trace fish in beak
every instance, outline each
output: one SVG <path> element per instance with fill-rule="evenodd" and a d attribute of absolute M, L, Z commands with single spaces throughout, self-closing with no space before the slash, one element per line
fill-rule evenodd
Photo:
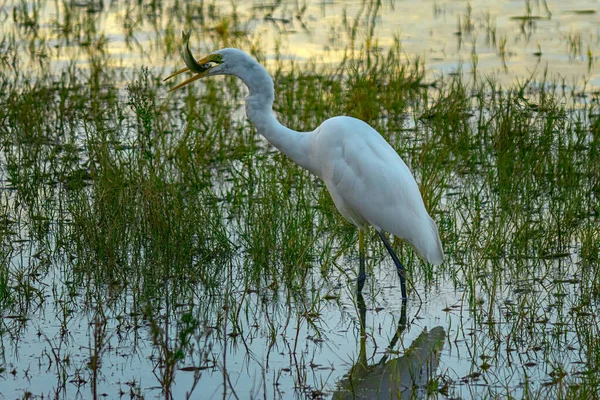
<path fill-rule="evenodd" d="M 195 60 L 189 48 L 189 41 L 191 34 L 191 30 L 187 33 L 183 32 L 183 38 L 182 45 L 180 49 L 180 53 L 186 65 L 186 67 L 176 71 L 163 80 L 165 81 L 185 72 L 189 71 L 197 74 L 172 88 L 168 92 L 176 90 L 208 75 L 208 72 L 215 66 L 222 63 L 222 56 L 218 54 L 212 54 L 205 57 L 198 61 Z"/>

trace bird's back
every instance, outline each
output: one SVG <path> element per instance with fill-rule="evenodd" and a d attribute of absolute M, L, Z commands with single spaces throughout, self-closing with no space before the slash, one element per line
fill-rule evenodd
<path fill-rule="evenodd" d="M 417 184 L 411 172 L 396 152 L 380 134 L 363 121 L 348 117 L 336 117 L 326 121 L 316 130 L 311 151 L 311 157 L 320 164 L 320 176 L 326 184 L 339 211 L 351 222 L 361 228 L 368 224 L 407 240 L 416 250 L 423 259 L 437 266 L 443 261 L 443 252 L 437 226 L 426 210 Z"/>

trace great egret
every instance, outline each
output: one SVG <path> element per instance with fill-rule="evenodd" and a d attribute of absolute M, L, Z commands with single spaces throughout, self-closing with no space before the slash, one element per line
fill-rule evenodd
<path fill-rule="evenodd" d="M 346 116 L 333 117 L 325 121 L 312 132 L 298 132 L 281 125 L 273 114 L 274 84 L 266 69 L 244 51 L 233 48 L 220 49 L 198 61 L 194 59 L 189 48 L 190 33 L 184 33 L 181 51 L 186 67 L 173 73 L 166 80 L 189 70 L 196 74 L 169 90 L 171 92 L 201 78 L 218 75 L 233 75 L 241 79 L 250 91 L 245 103 L 246 114 L 259 133 L 300 166 L 319 177 L 325 184 L 339 212 L 359 229 L 360 266 L 358 280 L 358 291 L 361 292 L 366 278 L 364 258 L 364 231 L 370 225 L 374 227 L 394 261 L 401 281 L 402 299 L 406 299 L 405 270 L 382 231 L 386 231 L 408 241 L 424 260 L 435 265 L 441 264 L 444 257 L 437 226 L 426 210 L 417 184 L 409 169 L 397 153 L 377 131 L 361 120 Z"/>

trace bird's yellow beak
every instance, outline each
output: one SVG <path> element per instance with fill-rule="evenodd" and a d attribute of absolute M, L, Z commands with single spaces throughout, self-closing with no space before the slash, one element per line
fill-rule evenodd
<path fill-rule="evenodd" d="M 191 31 L 187 33 L 183 32 L 183 38 L 180 50 L 181 55 L 186 65 L 186 67 L 175 72 L 163 80 L 165 81 L 187 71 L 195 72 L 195 75 L 172 88 L 168 92 L 173 91 L 199 79 L 208 75 L 208 71 L 212 68 L 214 64 L 222 64 L 222 57 L 218 54 L 212 54 L 198 61 L 195 60 L 189 48 L 189 40 L 191 35 Z"/>
<path fill-rule="evenodd" d="M 196 74 L 186 80 L 182 82 L 167 91 L 170 92 L 176 90 L 208 75 L 208 71 L 211 69 L 208 69 L 204 71 Z M 190 71 L 190 68 L 184 67 L 165 78 L 164 81 L 166 81 L 176 76 L 185 72 Z M 202 65 L 210 62 L 210 57 L 206 57 L 199 61 L 198 60 L 198 64 Z"/>

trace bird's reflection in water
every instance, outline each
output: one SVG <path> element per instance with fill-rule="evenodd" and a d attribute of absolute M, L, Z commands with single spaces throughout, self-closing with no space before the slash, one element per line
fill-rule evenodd
<path fill-rule="evenodd" d="M 404 353 L 403 357 L 395 358 L 390 358 L 389 353 L 383 356 L 379 362 L 369 365 L 366 354 L 366 306 L 362 294 L 358 293 L 357 300 L 360 324 L 360 349 L 358 359 L 349 372 L 338 384 L 338 389 L 333 395 L 333 399 L 401 399 L 425 397 L 424 387 L 435 374 L 439 360 L 439 355 L 443 347 L 445 336 L 444 330 L 440 325 L 430 330 L 425 329 Z M 401 335 L 406 328 L 406 302 L 402 302 L 401 314 L 396 331 L 389 344 L 389 350 L 393 349 Z"/>

